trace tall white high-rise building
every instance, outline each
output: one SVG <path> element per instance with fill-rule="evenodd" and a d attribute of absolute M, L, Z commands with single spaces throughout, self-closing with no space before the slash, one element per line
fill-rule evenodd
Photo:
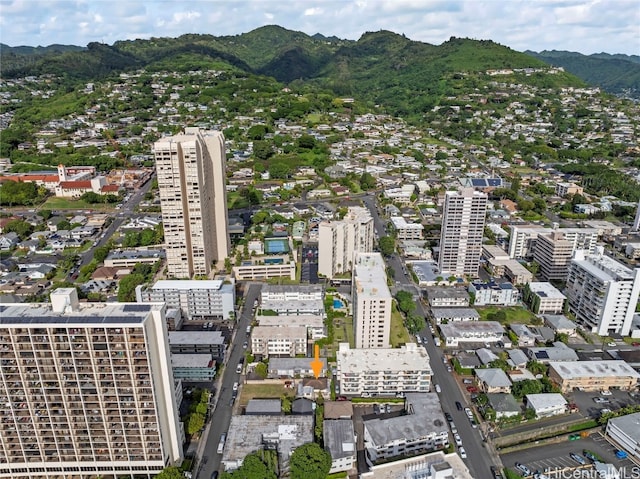
<path fill-rule="evenodd" d="M 56 289 L 51 295 L 51 303 L 0 304 L 0 478 L 63 477 L 86 478 L 155 477 L 165 466 L 182 463 L 184 436 L 177 405 L 164 313 L 165 303 L 140 304 L 134 303 L 79 303 L 75 288 Z"/>
<path fill-rule="evenodd" d="M 343 220 L 322 222 L 319 226 L 318 269 L 319 273 L 330 279 L 337 275 L 352 271 L 354 253 L 359 252 L 369 252 L 373 250 L 374 234 L 374 228 L 373 219 L 368 209 L 363 207 L 350 207 Z"/>
<path fill-rule="evenodd" d="M 632 229 L 631 232 L 636 232 L 640 231 L 640 201 L 637 206 L 637 209 Z"/>
<path fill-rule="evenodd" d="M 629 335 L 640 291 L 640 268 L 632 269 L 603 254 L 602 248 L 598 248 L 595 255 L 586 255 L 581 251 L 577 251 L 570 263 L 566 286 L 566 293 L 568 300 L 569 310 L 575 314 L 577 320 L 582 322 L 593 332 L 605 336 L 612 332 L 622 335 Z"/>
<path fill-rule="evenodd" d="M 183 134 L 163 138 L 154 144 L 154 150 L 163 222 L 168 272 L 169 276 L 180 278 L 190 278 L 194 276 L 209 276 L 214 265 L 221 268 L 230 251 L 226 194 L 226 158 L 224 138 L 221 132 L 202 130 L 198 128 L 186 128 Z"/>
<path fill-rule="evenodd" d="M 387 278 L 383 259 L 381 253 L 355 253 L 352 286 L 353 312 L 353 320 L 355 343 L 355 348 L 390 348 L 390 332 L 392 305 L 392 296 L 387 285 Z"/>
<path fill-rule="evenodd" d="M 470 188 L 463 188 L 458 191 L 447 191 L 445 195 L 441 233 L 439 259 L 439 269 L 441 274 L 466 275 L 473 277 L 477 277 L 482 248 L 482 244 L 487 206 L 487 194 Z"/>

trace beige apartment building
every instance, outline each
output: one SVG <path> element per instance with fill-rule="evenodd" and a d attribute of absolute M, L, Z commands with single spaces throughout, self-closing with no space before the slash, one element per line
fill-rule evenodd
<path fill-rule="evenodd" d="M 558 280 L 562 281 L 566 279 L 568 268 L 574 249 L 574 243 L 566 239 L 562 233 L 558 231 L 554 231 L 547 235 L 543 234 L 538 236 L 534 253 L 534 259 L 539 265 L 539 271 L 538 275 L 545 281 Z"/>
<path fill-rule="evenodd" d="M 337 275 L 352 271 L 354 254 L 358 252 L 369 252 L 373 250 L 374 234 L 374 228 L 373 219 L 368 209 L 364 207 L 350 207 L 343 220 L 320 222 L 318 230 L 319 239 L 318 254 L 318 273 L 330 279 Z"/>
<path fill-rule="evenodd" d="M 184 434 L 178 411 L 164 315 L 165 305 L 160 303 L 78 303 L 76 288 L 56 289 L 51 295 L 51 303 L 0 304 L 0 386 L 0 478 L 85 478 L 94 477 L 113 478 L 127 476 L 152 478 L 166 466 L 181 463 Z"/>
<path fill-rule="evenodd" d="M 356 253 L 352 284 L 352 299 L 354 336 L 356 348 L 390 348 L 390 329 L 392 306 L 392 296 L 388 287 L 384 261 L 380 253 Z"/>
<path fill-rule="evenodd" d="M 594 391 L 607 390 L 611 388 L 625 389 L 627 390 L 636 387 L 640 378 L 640 374 L 624 361 L 618 360 L 594 360 L 590 361 L 556 361 L 549 362 L 549 379 L 560 387 L 563 393 L 571 392 L 575 387 L 587 391 Z"/>
<path fill-rule="evenodd" d="M 213 267 L 221 267 L 230 252 L 226 191 L 226 165 L 225 140 L 221 132 L 203 130 L 194 127 L 185 129 L 184 133 L 163 138 L 154 144 L 154 149 L 164 231 L 166 255 L 169 277 L 190 278 L 194 276 L 209 276 Z"/>

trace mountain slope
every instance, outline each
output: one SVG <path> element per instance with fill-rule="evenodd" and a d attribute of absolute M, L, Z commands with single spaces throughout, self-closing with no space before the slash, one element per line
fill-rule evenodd
<path fill-rule="evenodd" d="M 600 86 L 603 90 L 616 94 L 626 94 L 636 97 L 640 97 L 640 57 L 636 56 L 598 54 L 584 55 L 576 52 L 554 51 L 543 51 L 538 53 L 529 51 L 525 52 L 530 55 L 552 65 L 561 67 L 592 85 Z"/>

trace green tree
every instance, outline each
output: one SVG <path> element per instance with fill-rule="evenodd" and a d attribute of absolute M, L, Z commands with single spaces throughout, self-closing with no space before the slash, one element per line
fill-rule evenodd
<path fill-rule="evenodd" d="M 541 382 L 537 380 L 525 379 L 527 380 L 518 381 L 512 385 L 512 393 L 516 398 L 520 399 L 529 394 L 540 394 L 543 390 L 543 386 Z"/>
<path fill-rule="evenodd" d="M 118 292 L 118 302 L 135 302 L 135 288 L 139 285 L 144 283 L 145 279 L 143 275 L 139 274 L 129 274 L 121 279 L 119 283 Z"/>
<path fill-rule="evenodd" d="M 385 256 L 392 256 L 395 251 L 395 241 L 393 237 L 388 236 L 384 236 L 379 239 L 379 248 L 381 252 Z"/>
<path fill-rule="evenodd" d="M 403 313 L 407 314 L 415 310 L 416 306 L 415 301 L 414 303 L 413 295 L 409 292 L 401 290 L 396 293 L 396 299 L 398 303 L 398 307 Z"/>
<path fill-rule="evenodd" d="M 43 218 L 44 222 L 45 221 L 49 220 L 52 216 L 52 211 L 47 209 L 43 209 L 38 211 L 38 215 Z"/>
<path fill-rule="evenodd" d="M 184 475 L 178 467 L 172 466 L 168 466 L 163 469 L 160 473 L 155 476 L 155 479 L 184 479 Z"/>
<path fill-rule="evenodd" d="M 314 148 L 316 144 L 316 142 L 315 138 L 311 135 L 306 134 L 302 134 L 296 141 L 296 146 L 300 149 L 307 149 L 309 150 Z"/>
<path fill-rule="evenodd" d="M 291 479 L 325 479 L 331 467 L 331 458 L 330 454 L 315 443 L 308 443 L 296 448 L 291 455 L 290 460 L 290 475 Z"/>
<path fill-rule="evenodd" d="M 108 255 L 110 251 L 109 247 L 105 245 L 105 246 L 96 247 L 93 252 L 94 258 L 98 263 L 100 263 L 104 261 Z"/>
<path fill-rule="evenodd" d="M 367 172 L 363 172 L 359 180 L 361 189 L 366 191 L 372 189 L 376 187 L 376 180 L 374 176 Z"/>
<path fill-rule="evenodd" d="M 291 167 L 284 163 L 276 163 L 269 166 L 268 170 L 271 178 L 280 179 L 284 179 L 288 178 L 291 174 Z"/>
<path fill-rule="evenodd" d="M 258 451 L 245 456 L 241 467 L 232 472 L 223 472 L 220 477 L 220 479 L 276 479 L 276 475 L 273 468 L 269 468 L 264 459 L 269 459 L 269 451 Z"/>
<path fill-rule="evenodd" d="M 205 421 L 205 415 L 195 412 L 190 414 L 189 414 L 186 426 L 186 430 L 187 434 L 193 434 L 199 431 L 204 427 Z"/>
<path fill-rule="evenodd" d="M 262 362 L 259 362 L 255 367 L 254 371 L 260 378 L 264 379 L 267 377 L 268 373 L 268 369 L 266 364 Z"/>
<path fill-rule="evenodd" d="M 29 223 L 23 220 L 18 219 L 7 222 L 3 230 L 4 233 L 15 232 L 19 236 L 22 241 L 28 238 L 34 230 L 34 227 Z"/>
<path fill-rule="evenodd" d="M 535 375 L 540 374 L 546 374 L 547 370 L 547 366 L 540 362 L 535 360 L 530 360 L 526 365 L 526 367 L 531 373 Z"/>

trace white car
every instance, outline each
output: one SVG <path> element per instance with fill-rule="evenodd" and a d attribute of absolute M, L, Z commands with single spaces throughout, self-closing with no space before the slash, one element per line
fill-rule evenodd
<path fill-rule="evenodd" d="M 599 393 L 604 396 L 611 396 L 612 394 L 613 393 L 609 390 L 603 390 Z"/>
<path fill-rule="evenodd" d="M 435 389 L 436 393 L 441 393 L 441 387 L 437 384 L 435 384 Z"/>
<path fill-rule="evenodd" d="M 466 459 L 467 458 L 466 449 L 465 451 L 464 447 L 459 447 L 459 454 L 462 459 Z"/>
<path fill-rule="evenodd" d="M 614 342 L 609 342 L 608 341 L 607 346 L 611 347 L 615 347 L 616 345 L 616 343 Z"/>
<path fill-rule="evenodd" d="M 461 438 L 459 434 L 455 433 L 454 436 L 454 440 L 456 444 L 456 446 L 461 447 L 462 447 L 462 442 Z"/>

